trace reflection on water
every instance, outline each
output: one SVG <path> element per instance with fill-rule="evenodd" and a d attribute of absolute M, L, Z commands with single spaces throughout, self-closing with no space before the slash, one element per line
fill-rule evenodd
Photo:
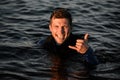
<path fill-rule="evenodd" d="M 52 71 L 52 75 L 53 75 L 51 79 L 52 80 L 67 80 L 67 76 L 66 78 L 67 74 L 64 64 L 63 66 L 63 63 L 65 62 L 61 61 L 63 59 L 61 59 L 56 56 L 54 57 L 52 57 L 53 66 L 51 67 Z"/>
<path fill-rule="evenodd" d="M 58 7 L 62 7 L 69 8 L 70 12 L 72 13 L 73 19 L 73 33 L 76 34 L 80 34 L 89 33 L 90 35 L 89 39 L 89 43 L 93 48 L 95 50 L 95 54 L 98 58 L 100 62 L 96 69 L 92 70 L 90 73 L 93 79 L 92 80 L 116 80 L 120 79 L 120 61 L 119 63 L 120 56 L 119 52 L 120 48 L 119 45 L 120 45 L 119 41 L 120 35 L 119 29 L 120 31 L 120 1 L 118 0 L 101 0 L 103 1 L 95 0 L 83 0 L 78 1 L 76 0 L 72 1 L 70 0 L 60 1 L 32 0 L 1 0 L 0 3 L 0 79 L 3 80 L 50 80 L 51 78 L 56 79 L 56 77 L 60 79 L 60 77 L 65 79 L 66 80 L 66 74 L 68 77 L 68 73 L 66 73 L 66 67 L 64 67 L 64 61 L 62 61 L 58 58 L 56 57 L 51 59 L 47 52 L 35 46 L 37 41 L 50 34 L 50 32 L 48 28 L 49 21 L 49 17 L 54 8 Z M 79 80 L 80 78 L 80 71 L 76 70 L 82 66 L 76 62 L 73 62 L 67 70 L 70 73 L 71 71 L 75 71 L 77 72 L 69 74 L 70 78 L 67 79 L 69 80 Z M 51 75 L 56 75 L 54 76 Z"/>

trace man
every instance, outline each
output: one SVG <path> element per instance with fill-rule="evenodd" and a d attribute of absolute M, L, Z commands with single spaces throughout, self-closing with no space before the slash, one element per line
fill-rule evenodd
<path fill-rule="evenodd" d="M 87 67 L 89 67 L 97 64 L 98 63 L 96 58 L 91 47 L 88 44 L 88 36 L 89 36 L 88 34 L 82 35 L 78 35 L 80 36 L 72 34 L 71 29 L 72 31 L 72 19 L 71 15 L 66 9 L 62 8 L 58 8 L 56 9 L 55 9 L 51 15 L 50 20 L 49 28 L 51 32 L 51 35 L 47 37 L 44 41 L 39 41 L 40 46 L 49 52 L 51 53 L 49 54 L 53 56 L 52 57 L 51 59 L 54 65 L 52 68 L 53 70 L 57 70 L 58 71 L 58 75 L 66 76 L 65 75 L 70 71 L 66 71 L 66 69 L 67 69 L 65 65 L 71 61 L 76 61 L 77 63 L 77 60 L 83 64 Z M 57 78 L 54 80 L 61 80 L 59 79 L 61 78 L 60 77 L 57 79 Z M 67 77 L 66 79 L 65 80 L 67 80 Z M 64 80 L 64 79 L 61 79 L 62 80 Z M 56 72 L 55 74 L 57 74 Z M 78 58 L 80 59 L 77 59 Z"/>

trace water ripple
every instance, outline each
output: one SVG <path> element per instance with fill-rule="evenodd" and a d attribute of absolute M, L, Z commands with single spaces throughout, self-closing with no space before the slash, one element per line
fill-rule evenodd
<path fill-rule="evenodd" d="M 49 19 L 51 12 L 54 8 L 59 7 L 63 7 L 68 8 L 68 9 L 71 13 L 73 17 L 73 33 L 76 34 L 82 34 L 89 33 L 90 37 L 89 38 L 89 43 L 95 50 L 95 55 L 98 56 L 100 63 L 97 67 L 96 70 L 93 71 L 91 75 L 92 75 L 96 78 L 101 80 L 103 79 L 105 80 L 120 79 L 119 74 L 119 68 L 120 66 L 118 60 L 119 62 L 120 56 L 119 52 L 120 48 L 119 46 L 120 44 L 120 34 L 120 4 L 119 6 L 120 2 L 119 0 L 101 0 L 103 1 L 95 0 L 79 0 L 81 1 L 76 0 L 72 1 L 72 0 L 51 1 L 43 0 L 4 0 L 0 1 L 0 55 L 0 76 L 2 80 L 34 80 L 47 80 L 51 77 L 51 73 L 50 66 L 53 66 L 52 65 L 47 54 L 48 53 L 43 50 L 39 49 L 36 47 L 36 42 L 46 36 L 50 35 L 49 27 Z"/>

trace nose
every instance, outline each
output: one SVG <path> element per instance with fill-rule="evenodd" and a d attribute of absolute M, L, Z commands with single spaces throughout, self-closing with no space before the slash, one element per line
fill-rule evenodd
<path fill-rule="evenodd" d="M 66 33 L 65 32 L 64 27 L 60 27 L 59 29 L 59 33 L 62 34 Z"/>

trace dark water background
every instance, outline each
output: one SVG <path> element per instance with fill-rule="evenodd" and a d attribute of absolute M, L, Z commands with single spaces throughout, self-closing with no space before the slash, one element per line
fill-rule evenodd
<path fill-rule="evenodd" d="M 95 53 L 98 58 L 100 62 L 100 63 L 94 71 L 93 69 L 92 75 L 97 78 L 96 79 L 96 80 L 100 79 L 101 80 L 109 80 L 120 79 L 120 25 L 120 0 L 66 0 L 57 1 L 52 0 L 50 1 L 44 0 L 1 0 L 0 3 L 0 80 L 50 80 L 51 71 L 50 70 L 51 63 L 49 59 L 45 53 L 47 52 L 32 46 L 36 45 L 36 42 L 40 39 L 50 34 L 48 27 L 49 19 L 50 15 L 54 8 L 58 7 L 62 7 L 69 8 L 72 15 L 74 19 L 73 22 L 73 33 L 76 34 L 80 34 L 89 33 L 91 38 L 89 42 L 89 43 L 95 51 Z M 77 77 L 76 79 L 73 80 L 77 80 Z"/>

